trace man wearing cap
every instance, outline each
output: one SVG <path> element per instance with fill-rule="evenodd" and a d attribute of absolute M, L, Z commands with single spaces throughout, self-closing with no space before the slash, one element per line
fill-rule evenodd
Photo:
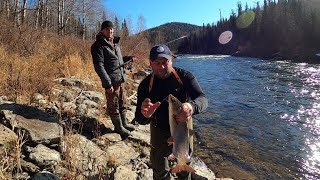
<path fill-rule="evenodd" d="M 102 87 L 105 89 L 105 93 L 107 101 L 107 111 L 111 119 L 114 126 L 114 131 L 120 134 L 123 140 L 130 135 L 130 131 L 134 131 L 134 126 L 128 123 L 126 117 L 125 97 L 125 93 L 124 89 L 122 85 L 126 79 L 124 69 L 121 65 L 130 60 L 134 60 L 134 56 L 122 56 L 119 45 L 118 45 L 120 38 L 115 36 L 114 35 L 113 23 L 110 21 L 104 21 L 101 26 L 101 31 L 96 35 L 96 40 L 91 47 L 91 53 L 95 70 L 100 78 L 102 83 Z"/>
<path fill-rule="evenodd" d="M 151 139 L 151 151 L 150 155 L 153 171 L 153 179 L 170 179 L 171 176 L 169 162 L 167 158 L 172 152 L 172 147 L 168 145 L 167 141 L 170 136 L 169 116 L 168 107 L 168 102 L 164 100 L 171 94 L 179 99 L 183 104 L 181 113 L 175 117 L 177 121 L 187 121 L 193 114 L 197 114 L 205 110 L 208 105 L 208 101 L 195 77 L 188 71 L 178 68 L 172 66 L 172 62 L 173 56 L 169 48 L 164 43 L 151 48 L 149 61 L 153 72 L 144 79 L 140 84 L 138 88 L 138 93 L 137 106 L 135 114 L 135 121 L 141 124 L 145 124 L 150 123 Z M 191 179 L 190 173 L 184 171 L 176 174 L 180 179 Z M 191 139 L 190 144 L 190 150 L 193 151 L 193 144 Z"/>

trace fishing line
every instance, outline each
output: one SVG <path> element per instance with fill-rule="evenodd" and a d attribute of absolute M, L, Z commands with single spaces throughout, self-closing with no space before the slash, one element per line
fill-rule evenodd
<path fill-rule="evenodd" d="M 166 96 L 160 103 L 161 105 L 165 100 L 166 102 L 168 98 L 170 94 Z"/>

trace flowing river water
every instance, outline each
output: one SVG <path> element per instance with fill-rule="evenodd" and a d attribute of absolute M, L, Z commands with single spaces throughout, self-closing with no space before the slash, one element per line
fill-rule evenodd
<path fill-rule="evenodd" d="M 190 56 L 180 56 L 174 60 L 174 66 L 183 68 L 192 72 L 196 77 L 209 100 L 209 107 L 204 113 L 194 116 L 196 144 L 195 149 L 195 155 L 201 157 L 208 166 L 219 177 L 228 177 L 237 179 L 320 179 L 320 65 L 301 63 L 293 63 L 289 61 L 268 61 L 260 59 L 210 55 L 206 56 L 192 55 Z"/>

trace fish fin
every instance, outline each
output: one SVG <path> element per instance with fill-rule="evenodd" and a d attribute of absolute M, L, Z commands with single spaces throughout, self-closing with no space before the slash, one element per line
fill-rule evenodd
<path fill-rule="evenodd" d="M 167 141 L 168 142 L 168 146 L 172 145 L 174 143 L 173 138 L 174 137 L 170 136 Z"/>
<path fill-rule="evenodd" d="M 192 167 L 186 164 L 184 165 L 177 165 L 171 169 L 171 172 L 174 173 L 178 173 L 182 171 L 193 172 L 193 173 L 196 172 Z"/>
<path fill-rule="evenodd" d="M 175 157 L 173 153 L 172 153 L 168 156 L 168 160 L 175 160 Z"/>

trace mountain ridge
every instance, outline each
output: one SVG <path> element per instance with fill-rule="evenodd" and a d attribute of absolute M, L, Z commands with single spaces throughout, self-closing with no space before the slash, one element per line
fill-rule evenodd
<path fill-rule="evenodd" d="M 188 36 L 193 32 L 194 32 L 198 30 L 203 27 L 187 23 L 177 22 L 169 22 L 143 31 L 142 33 L 146 33 L 147 35 L 148 40 L 151 46 L 153 46 L 157 44 L 166 44 L 171 41 L 183 36 Z M 177 42 L 170 43 L 170 48 L 171 50 L 175 50 L 177 48 L 179 41 L 175 41 Z"/>

